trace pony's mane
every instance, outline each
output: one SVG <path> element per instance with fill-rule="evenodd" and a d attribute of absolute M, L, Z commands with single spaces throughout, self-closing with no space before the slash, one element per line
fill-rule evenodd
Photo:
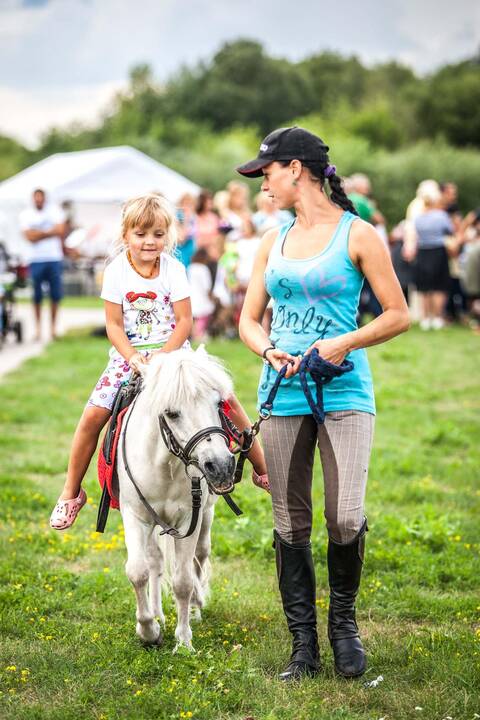
<path fill-rule="evenodd" d="M 225 399 L 233 393 L 233 386 L 231 378 L 219 359 L 209 355 L 202 349 L 195 352 L 186 348 L 168 353 L 160 353 L 153 356 L 144 374 L 145 391 L 150 399 L 152 411 L 156 414 L 162 413 L 166 410 L 183 408 L 203 398 L 210 398 L 214 392 L 219 394 L 221 399 Z"/>

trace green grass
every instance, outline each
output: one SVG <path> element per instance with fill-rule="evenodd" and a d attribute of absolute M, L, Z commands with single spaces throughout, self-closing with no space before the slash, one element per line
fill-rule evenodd
<path fill-rule="evenodd" d="M 103 309 L 104 303 L 100 297 L 96 296 L 90 296 L 86 295 L 84 296 L 66 296 L 62 301 L 61 306 L 66 308 L 85 309 Z M 26 304 L 30 304 L 32 302 L 31 298 L 19 297 L 18 302 Z"/>
<path fill-rule="evenodd" d="M 320 677 L 286 688 L 274 678 L 289 655 L 289 638 L 283 620 L 274 575 L 269 498 L 245 479 L 235 495 L 245 514 L 238 519 L 219 501 L 214 528 L 212 593 L 202 624 L 194 627 L 195 654 L 172 654 L 175 612 L 168 598 L 165 645 L 157 650 L 143 650 L 134 633 L 135 598 L 123 571 L 125 553 L 119 515 L 112 511 L 105 536 L 94 534 L 98 491 L 93 467 L 86 478 L 86 489 L 93 502 L 81 514 L 72 531 L 62 534 L 48 530 L 48 518 L 63 481 L 72 432 L 92 385 L 105 363 L 107 346 L 104 340 L 75 335 L 58 342 L 4 381 L 0 406 L 1 499 L 0 512 L 0 716 L 1 720 L 130 719 L 170 718 L 284 720 L 401 720 L 409 718 L 471 720 L 480 712 L 480 665 L 479 528 L 480 488 L 478 336 L 457 328 L 424 335 L 417 330 L 369 351 L 377 392 L 378 415 L 367 497 L 369 525 L 365 570 L 358 605 L 358 618 L 369 657 L 369 671 L 361 681 L 346 682 L 335 677 L 326 635 L 326 536 L 322 516 L 322 484 L 318 461 L 315 470 L 314 499 L 316 508 L 313 546 L 317 569 L 319 629 L 324 668 Z M 237 342 L 217 342 L 209 349 L 224 358 L 233 372 L 240 398 L 253 413 L 259 361 Z M 364 688 L 364 681 L 384 677 L 376 688 Z"/>

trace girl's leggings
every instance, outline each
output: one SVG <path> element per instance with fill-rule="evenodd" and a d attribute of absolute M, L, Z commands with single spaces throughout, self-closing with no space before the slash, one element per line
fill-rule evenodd
<path fill-rule="evenodd" d="M 354 539 L 361 527 L 364 519 L 364 502 L 374 427 L 374 414 L 351 410 L 327 412 L 324 425 L 317 425 L 312 415 L 292 416 L 272 416 L 262 424 L 261 429 L 271 491 L 275 529 L 286 542 L 293 544 L 306 544 L 310 539 L 312 524 L 312 480 L 315 445 L 318 444 L 323 470 L 325 502 L 324 512 L 329 536 L 338 543 L 347 543 Z"/>

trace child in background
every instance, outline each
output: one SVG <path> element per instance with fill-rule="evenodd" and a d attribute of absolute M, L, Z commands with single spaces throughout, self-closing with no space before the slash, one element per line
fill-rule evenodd
<path fill-rule="evenodd" d="M 205 248 L 198 249 L 193 257 L 187 272 L 191 288 L 191 292 L 192 312 L 194 321 L 193 326 L 192 339 L 198 342 L 202 342 L 208 340 L 208 334 L 209 324 L 215 310 L 215 303 L 212 297 L 212 276 L 209 266 L 209 255 Z"/>
<path fill-rule="evenodd" d="M 236 285 L 234 293 L 235 316 L 237 324 L 239 320 L 245 297 L 252 273 L 255 258 L 260 245 L 261 239 L 256 233 L 255 226 L 250 218 L 245 218 L 242 228 L 242 237 L 236 242 L 235 247 L 237 255 L 237 261 L 235 269 Z"/>
<path fill-rule="evenodd" d="M 190 194 L 186 193 L 178 200 L 177 217 L 179 228 L 176 252 L 175 256 L 180 260 L 185 267 L 189 266 L 196 249 L 197 222 L 195 210 L 196 202 L 194 197 Z"/>

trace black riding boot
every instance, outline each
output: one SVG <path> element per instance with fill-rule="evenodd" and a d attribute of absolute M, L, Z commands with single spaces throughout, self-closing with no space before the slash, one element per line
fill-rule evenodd
<path fill-rule="evenodd" d="M 333 651 L 336 671 L 346 678 L 361 676 L 366 670 L 366 656 L 359 635 L 355 615 L 355 599 L 359 588 L 363 563 L 365 543 L 365 534 L 368 529 L 366 517 L 362 527 L 354 539 L 350 543 L 340 544 L 330 538 L 328 545 L 328 564 L 330 591 L 330 603 L 328 619 L 328 634 Z"/>
<path fill-rule="evenodd" d="M 274 530 L 277 572 L 283 607 L 289 629 L 293 637 L 292 650 L 290 661 L 285 671 L 280 674 L 280 679 L 285 681 L 298 679 L 306 675 L 312 676 L 318 673 L 320 665 L 316 620 L 315 593 L 315 575 L 310 542 L 306 545 L 293 545 L 286 543 Z"/>

